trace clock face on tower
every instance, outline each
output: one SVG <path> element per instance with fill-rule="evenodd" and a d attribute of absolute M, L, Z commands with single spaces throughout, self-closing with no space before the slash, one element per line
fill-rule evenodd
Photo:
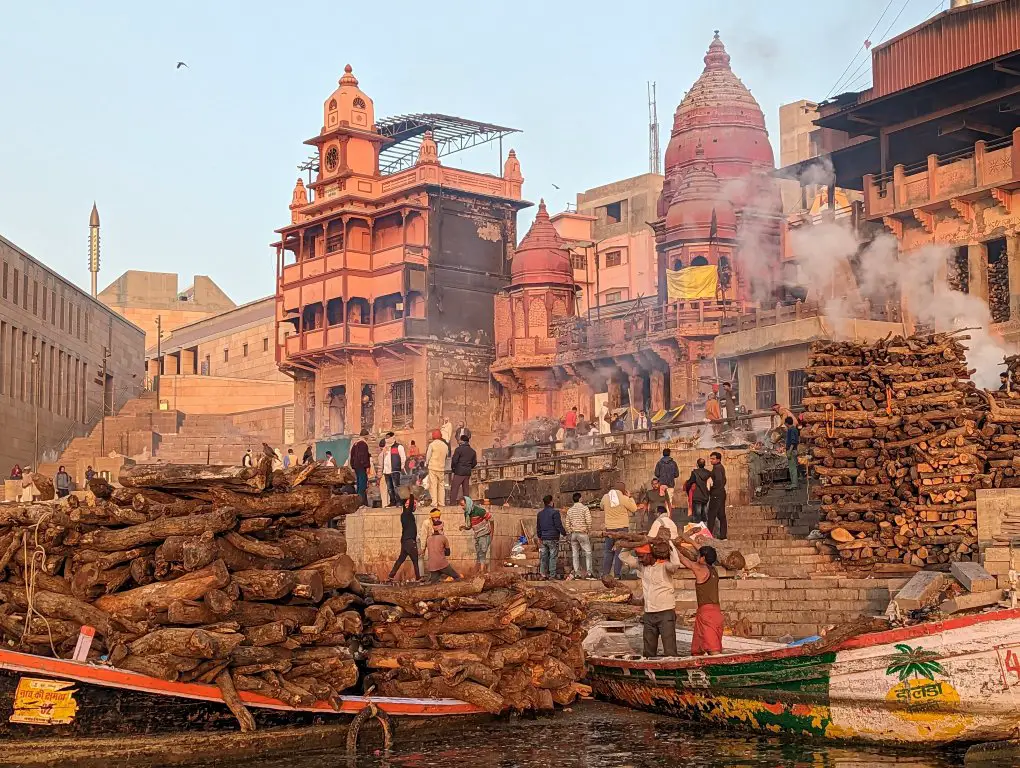
<path fill-rule="evenodd" d="M 327 150 L 325 158 L 326 170 L 331 173 L 337 169 L 339 162 L 339 152 L 337 146 L 332 146 Z"/>

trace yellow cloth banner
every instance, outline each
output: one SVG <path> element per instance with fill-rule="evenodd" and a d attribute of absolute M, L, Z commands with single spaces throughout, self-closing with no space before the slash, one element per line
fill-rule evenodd
<path fill-rule="evenodd" d="M 715 299 L 718 285 L 718 271 L 715 265 L 705 265 L 685 268 L 677 271 L 666 270 L 668 299 L 673 300 Z"/>

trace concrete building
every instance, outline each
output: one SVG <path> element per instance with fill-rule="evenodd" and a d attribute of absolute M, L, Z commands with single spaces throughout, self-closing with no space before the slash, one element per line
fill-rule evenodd
<path fill-rule="evenodd" d="M 453 136 L 501 135 L 509 130 L 440 115 L 403 116 L 376 123 L 373 100 L 362 90 L 348 65 L 337 89 L 324 100 L 322 130 L 306 142 L 315 148 L 315 179 L 307 186 L 299 178 L 290 201 L 290 223 L 277 231 L 277 359 L 282 369 L 295 378 L 296 439 L 300 441 L 338 434 L 388 430 L 423 444 L 427 431 L 439 427 L 444 417 L 466 422 L 483 447 L 491 434 L 489 365 L 494 361 L 493 296 L 509 282 L 509 265 L 516 239 L 516 212 L 528 204 L 521 200 L 522 177 L 519 162 L 511 149 L 499 176 L 445 167 L 439 157 Z M 392 162 L 394 152 L 407 161 L 406 168 Z"/>
<path fill-rule="evenodd" d="M 586 312 L 591 308 L 644 297 L 655 297 L 657 290 L 657 274 L 654 236 L 648 224 L 654 217 L 655 204 L 661 194 L 664 177 L 658 174 L 647 173 L 577 193 L 576 209 L 552 217 L 553 224 L 570 249 L 574 281 L 578 288 L 579 312 Z"/>
<path fill-rule="evenodd" d="M 156 329 L 158 317 L 164 334 L 179 327 L 235 307 L 235 303 L 207 276 L 196 275 L 191 286 L 182 290 L 178 288 L 179 278 L 176 273 L 168 273 L 128 270 L 99 293 L 98 300 L 114 311 L 143 329 L 146 334 L 145 348 L 156 346 Z"/>
<path fill-rule="evenodd" d="M 873 342 L 892 334 L 904 334 L 904 327 L 894 311 L 886 315 L 869 312 L 862 307 L 856 312 L 836 312 L 819 304 L 797 304 L 757 310 L 721 322 L 721 334 L 715 338 L 715 354 L 722 366 L 732 371 L 741 404 L 752 411 L 769 409 L 773 404 L 779 403 L 795 408 L 800 407 L 804 395 L 805 375 L 811 342 L 836 338 Z"/>
<path fill-rule="evenodd" d="M 159 397 L 166 408 L 191 413 L 232 413 L 293 404 L 293 379 L 280 370 L 276 361 L 276 296 L 270 296 L 177 328 L 164 336 L 159 348 L 152 346 L 146 352 L 146 365 L 150 377 L 159 376 Z"/>
<path fill-rule="evenodd" d="M 13 464 L 32 465 L 55 458 L 70 440 L 89 431 L 105 414 L 117 413 L 123 403 L 139 394 L 144 386 L 144 332 L 4 238 L 0 237 L 0 394 L 0 422 L 3 426 L 3 438 L 0 442 L 0 465 L 6 473 Z"/>

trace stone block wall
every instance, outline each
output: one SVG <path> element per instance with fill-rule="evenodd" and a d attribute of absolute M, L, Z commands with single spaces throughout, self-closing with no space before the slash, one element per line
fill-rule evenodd
<path fill-rule="evenodd" d="M 400 550 L 400 512 L 397 508 L 376 509 L 362 508 L 356 513 L 346 517 L 346 529 L 348 552 L 355 562 L 359 572 L 373 574 L 381 579 L 386 577 Z M 522 521 L 533 532 L 537 512 L 531 509 L 501 508 L 490 509 L 494 519 L 494 536 L 490 554 L 490 563 L 495 566 L 508 557 L 511 548 L 521 534 Z M 460 531 L 459 527 L 463 524 L 463 510 L 459 507 L 443 507 L 443 516 L 446 535 L 450 542 L 451 554 L 450 563 L 461 575 L 475 573 L 476 565 L 473 537 L 469 531 Z M 429 507 L 422 507 L 416 512 L 419 534 L 428 523 Z M 414 578 L 411 567 L 405 563 L 400 576 L 406 579 Z"/>
<path fill-rule="evenodd" d="M 988 572 L 996 577 L 998 587 L 1004 589 L 1010 587 L 1008 574 L 1011 567 L 1011 555 L 1008 543 L 1004 540 L 1003 525 L 1007 518 L 1020 519 L 1020 489 L 997 488 L 977 490 L 977 520 L 980 561 Z M 1014 557 L 1016 570 L 1020 570 L 1020 551 Z"/>
<path fill-rule="evenodd" d="M 289 404 L 293 402 L 294 386 L 292 380 L 270 381 L 213 376 L 185 375 L 185 376 L 160 376 L 159 395 L 161 402 L 165 402 L 170 410 L 177 410 L 192 414 L 227 414 Z"/>

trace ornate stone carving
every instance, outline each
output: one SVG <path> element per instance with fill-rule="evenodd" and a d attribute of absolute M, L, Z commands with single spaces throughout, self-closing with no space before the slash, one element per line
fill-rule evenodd
<path fill-rule="evenodd" d="M 902 221 L 896 218 L 888 216 L 886 216 L 882 218 L 883 225 L 898 239 L 902 239 L 903 233 L 903 225 Z"/>
<path fill-rule="evenodd" d="M 924 210 L 913 208 L 913 214 L 915 218 L 921 225 L 925 232 L 930 234 L 934 233 L 935 227 L 935 215 Z"/>

